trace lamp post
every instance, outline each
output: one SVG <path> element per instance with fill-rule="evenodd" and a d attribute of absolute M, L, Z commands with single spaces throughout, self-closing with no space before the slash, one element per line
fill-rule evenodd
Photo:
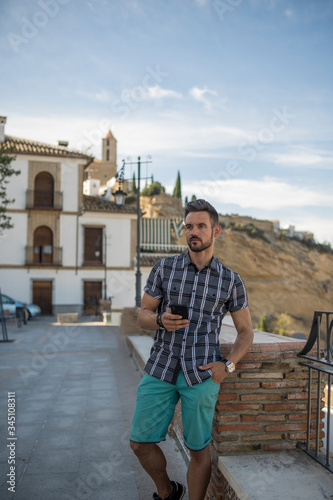
<path fill-rule="evenodd" d="M 136 276 L 136 283 L 135 288 L 136 292 L 135 299 L 136 307 L 140 308 L 141 304 L 141 278 L 142 274 L 140 268 L 140 228 L 141 220 L 140 197 L 141 166 L 142 163 L 146 164 L 153 162 L 150 158 L 143 162 L 142 162 L 139 155 L 137 162 L 128 162 L 126 163 L 123 159 L 123 165 L 116 177 L 118 178 L 121 184 L 118 190 L 114 193 L 115 197 L 118 192 L 120 201 L 120 195 L 119 191 L 123 192 L 122 191 L 121 186 L 124 179 L 124 173 L 125 165 L 137 164 L 137 181 L 138 185 L 137 192 L 137 235 L 136 258 L 136 263 L 137 267 Z"/>
<path fill-rule="evenodd" d="M 103 287 L 104 291 L 103 292 L 103 296 L 104 300 L 107 300 L 107 241 L 106 226 L 105 228 L 103 237 L 104 249 L 104 280 Z M 101 255 L 101 251 L 97 249 L 94 252 L 96 258 L 99 258 Z"/>
<path fill-rule="evenodd" d="M 141 228 L 140 226 L 141 222 L 140 199 L 140 191 L 141 171 L 141 167 L 140 156 L 138 156 L 137 171 L 138 175 L 137 204 L 137 248 L 136 257 L 137 261 L 136 282 L 136 296 L 135 300 L 137 309 L 141 307 L 141 278 L 142 274 L 140 268 L 140 232 Z"/>
<path fill-rule="evenodd" d="M 107 239 L 106 228 L 105 226 L 104 239 L 104 265 L 104 300 L 107 300 Z"/>

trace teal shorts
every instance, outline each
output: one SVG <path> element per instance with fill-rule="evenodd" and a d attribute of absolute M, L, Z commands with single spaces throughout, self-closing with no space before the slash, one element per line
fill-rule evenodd
<path fill-rule="evenodd" d="M 175 385 L 168 383 L 146 373 L 138 386 L 136 405 L 133 418 L 130 438 L 131 442 L 146 443 L 156 443 L 165 440 L 169 426 L 173 417 L 176 404 L 181 398 L 183 432 L 184 442 L 189 449 L 195 451 L 203 449 L 210 443 L 215 406 L 220 385 L 215 383 L 210 377 L 202 382 L 189 387 L 186 382 L 182 371 L 180 371 Z"/>

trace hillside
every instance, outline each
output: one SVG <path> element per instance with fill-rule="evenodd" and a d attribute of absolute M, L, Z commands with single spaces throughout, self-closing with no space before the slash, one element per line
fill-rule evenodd
<path fill-rule="evenodd" d="M 310 329 L 314 310 L 333 310 L 333 254 L 325 253 L 320 253 L 316 250 L 309 250 L 303 243 L 288 239 L 280 241 L 273 236 L 270 243 L 256 238 L 250 238 L 246 233 L 225 229 L 216 243 L 215 254 L 224 264 L 240 273 L 247 286 L 249 298 L 249 302 L 254 325 L 258 325 L 261 315 L 267 316 L 269 330 L 273 330 L 278 327 L 278 321 L 280 317 L 280 326 L 288 333 L 302 332 L 307 336 Z M 290 325 L 287 318 L 281 318 L 281 313 L 289 315 Z"/>
<path fill-rule="evenodd" d="M 333 310 L 333 253 L 321 253 L 317 250 L 309 248 L 301 242 L 289 239 L 280 240 L 271 230 L 263 233 L 268 242 L 261 238 L 251 238 L 246 232 L 233 230 L 229 227 L 225 227 L 216 242 L 215 254 L 224 264 L 240 273 L 246 284 L 248 291 L 250 308 L 254 326 L 258 325 L 261 317 L 266 314 L 267 320 L 267 330 L 272 331 L 281 328 L 286 334 L 303 333 L 308 336 L 310 329 L 314 310 Z M 183 210 L 180 203 L 169 195 L 164 194 L 153 197 L 143 197 L 142 202 L 142 207 L 146 212 L 146 217 L 183 217 Z M 258 227 L 263 226 L 263 221 L 258 221 Z"/>

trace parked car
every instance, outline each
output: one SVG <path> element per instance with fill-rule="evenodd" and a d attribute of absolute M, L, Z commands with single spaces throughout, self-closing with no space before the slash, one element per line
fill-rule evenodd
<path fill-rule="evenodd" d="M 32 317 L 36 317 L 41 315 L 41 309 L 38 305 L 34 304 L 27 304 L 26 307 L 28 315 L 28 319 L 31 319 Z"/>
<path fill-rule="evenodd" d="M 23 302 L 13 299 L 7 295 L 1 294 L 2 303 L 5 316 L 14 317 L 21 317 L 25 321 L 33 317 L 41 315 L 41 310 L 39 306 L 34 304 L 24 304 Z"/>

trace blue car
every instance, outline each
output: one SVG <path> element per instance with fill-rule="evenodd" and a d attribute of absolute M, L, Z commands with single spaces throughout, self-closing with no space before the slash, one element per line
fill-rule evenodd
<path fill-rule="evenodd" d="M 21 302 L 17 301 L 6 295 L 1 294 L 2 304 L 5 317 L 21 317 L 25 321 L 33 317 L 41 315 L 41 310 L 39 306 L 34 304 L 30 304 L 28 305 Z"/>
<path fill-rule="evenodd" d="M 28 319 L 31 319 L 32 317 L 36 317 L 41 315 L 41 309 L 38 305 L 34 304 L 29 304 L 25 306 L 28 313 Z"/>

